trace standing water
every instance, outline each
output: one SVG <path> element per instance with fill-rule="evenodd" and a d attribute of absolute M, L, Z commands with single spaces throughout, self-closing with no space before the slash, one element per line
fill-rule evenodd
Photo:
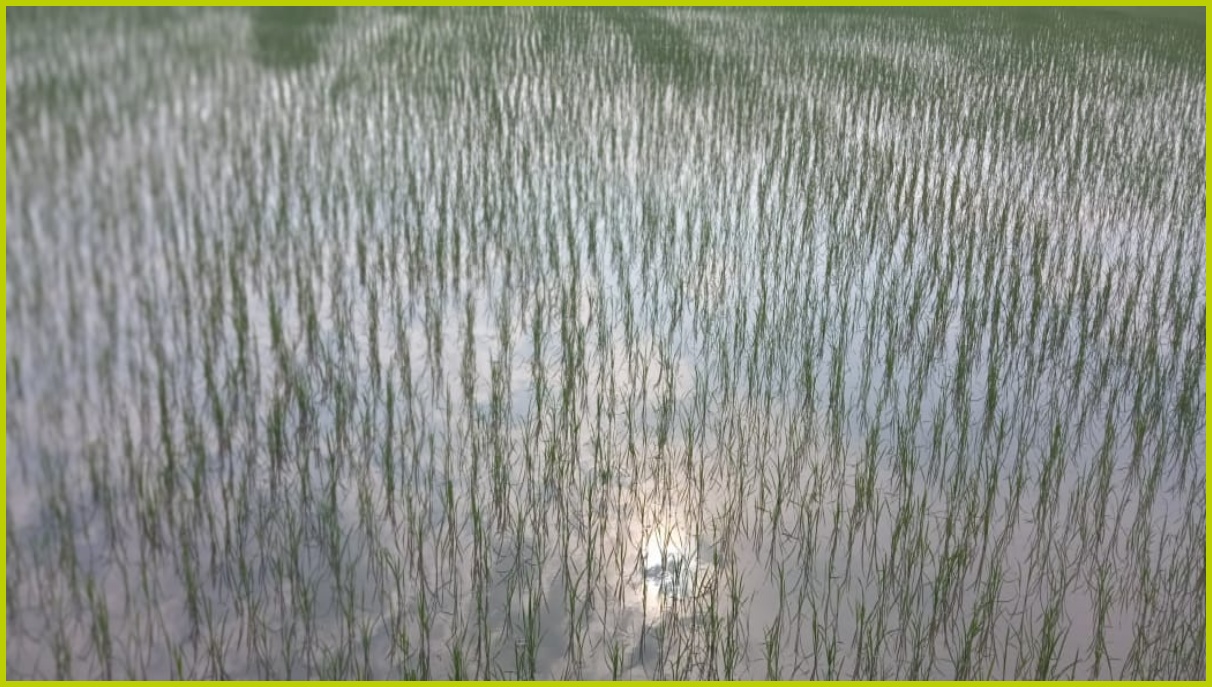
<path fill-rule="evenodd" d="M 1201 678 L 1205 676 L 1205 46 L 1203 10 L 583 9 L 12 9 L 7 13 L 7 676 L 11 678 Z"/>

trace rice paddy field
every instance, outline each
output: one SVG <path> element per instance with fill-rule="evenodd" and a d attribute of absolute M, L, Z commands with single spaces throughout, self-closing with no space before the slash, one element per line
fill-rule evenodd
<path fill-rule="evenodd" d="M 6 10 L 6 670 L 8 678 L 1205 678 L 1205 12 L 1019 8 L 961 10 L 827 9 L 42 9 Z"/>

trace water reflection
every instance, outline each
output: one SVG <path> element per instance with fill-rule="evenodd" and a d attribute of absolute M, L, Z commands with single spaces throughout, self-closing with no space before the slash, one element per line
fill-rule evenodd
<path fill-rule="evenodd" d="M 155 26 L 122 13 L 11 15 L 10 110 L 22 113 L 9 138 L 8 558 L 10 675 L 222 677 L 1188 677 L 1202 669 L 1201 622 L 1182 611 L 1203 599 L 1203 302 L 1202 165 L 1203 111 L 1202 34 L 1058 10 L 1035 18 L 1051 28 L 1022 37 L 1004 12 L 532 10 L 485 13 L 304 10 L 200 11 Z M 248 50 L 231 50 L 231 35 L 249 35 Z"/>

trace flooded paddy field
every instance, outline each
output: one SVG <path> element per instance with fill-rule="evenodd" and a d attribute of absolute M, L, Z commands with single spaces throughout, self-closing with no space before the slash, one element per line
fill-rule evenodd
<path fill-rule="evenodd" d="M 1086 10 L 279 9 L 9 9 L 7 17 L 6 671 L 9 678 L 1203 678 L 1205 662 L 1205 79 L 1203 14 Z"/>

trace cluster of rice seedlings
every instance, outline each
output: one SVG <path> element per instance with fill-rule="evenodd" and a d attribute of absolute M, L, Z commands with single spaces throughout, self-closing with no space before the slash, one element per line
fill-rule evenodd
<path fill-rule="evenodd" d="M 31 11 L 10 13 L 8 180 L 8 673 L 10 677 L 405 678 L 1194 678 L 1204 667 L 1204 223 L 1202 35 L 1176 23 L 1080 13 L 956 12 L 509 11 L 497 11 Z"/>

